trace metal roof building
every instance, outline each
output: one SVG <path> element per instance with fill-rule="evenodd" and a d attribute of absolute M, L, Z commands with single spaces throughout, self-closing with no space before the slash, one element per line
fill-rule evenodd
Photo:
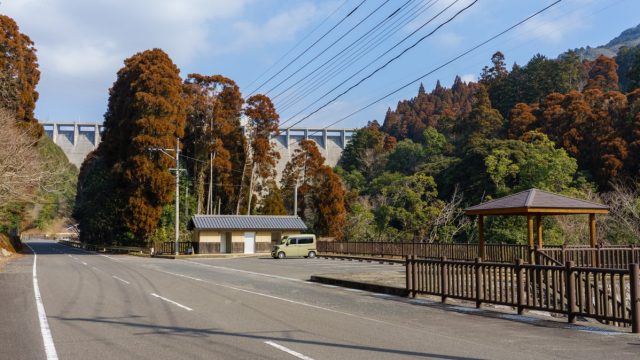
<path fill-rule="evenodd" d="M 299 216 L 249 215 L 194 215 L 190 222 L 190 229 L 211 230 L 296 230 L 305 231 L 307 227 Z"/>
<path fill-rule="evenodd" d="M 305 223 L 297 216 L 257 215 L 194 215 L 189 223 L 189 229 L 193 231 L 193 240 L 198 243 L 198 253 L 264 253 L 269 252 L 273 244 L 280 241 L 282 236 L 301 233 L 308 229 Z"/>

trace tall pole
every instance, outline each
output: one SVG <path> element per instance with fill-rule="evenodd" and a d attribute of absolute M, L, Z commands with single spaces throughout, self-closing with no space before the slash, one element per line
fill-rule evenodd
<path fill-rule="evenodd" d="M 176 158 L 175 156 L 176 164 L 176 185 L 175 208 L 175 255 L 178 256 L 179 254 L 179 217 L 180 219 L 179 210 L 179 178 L 180 170 L 179 165 L 180 149 L 180 145 L 179 138 L 176 138 Z"/>
<path fill-rule="evenodd" d="M 294 189 L 294 206 L 293 215 L 296 216 L 297 214 L 297 207 L 298 189 L 298 183 L 297 180 Z"/>

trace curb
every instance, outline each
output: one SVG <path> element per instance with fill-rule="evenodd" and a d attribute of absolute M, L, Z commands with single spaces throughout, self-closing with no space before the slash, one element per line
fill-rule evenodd
<path fill-rule="evenodd" d="M 382 285 L 366 283 L 348 280 L 338 279 L 324 276 L 312 275 L 310 281 L 329 285 L 333 285 L 348 288 L 362 290 L 370 292 L 386 294 L 404 297 L 408 297 L 408 292 L 406 289 L 397 287 Z"/>

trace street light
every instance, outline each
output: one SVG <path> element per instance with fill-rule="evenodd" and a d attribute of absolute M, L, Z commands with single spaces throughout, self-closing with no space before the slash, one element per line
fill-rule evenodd
<path fill-rule="evenodd" d="M 180 171 L 179 163 L 180 151 L 180 143 L 179 138 L 176 138 L 176 149 L 150 148 L 147 150 L 151 151 L 158 151 L 171 158 L 176 161 L 175 169 L 168 169 L 171 170 L 175 170 L 176 175 L 175 206 L 175 252 L 176 258 L 179 254 L 179 183 L 180 179 L 179 175 Z M 175 152 L 175 157 L 168 152 Z"/>

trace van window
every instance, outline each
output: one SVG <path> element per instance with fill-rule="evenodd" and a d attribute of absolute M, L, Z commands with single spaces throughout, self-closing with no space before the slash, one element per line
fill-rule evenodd
<path fill-rule="evenodd" d="M 290 238 L 289 241 L 289 245 L 296 245 L 298 240 L 297 238 Z"/>
<path fill-rule="evenodd" d="M 311 238 L 300 238 L 298 243 L 301 244 L 311 244 L 313 243 L 313 239 Z"/>

